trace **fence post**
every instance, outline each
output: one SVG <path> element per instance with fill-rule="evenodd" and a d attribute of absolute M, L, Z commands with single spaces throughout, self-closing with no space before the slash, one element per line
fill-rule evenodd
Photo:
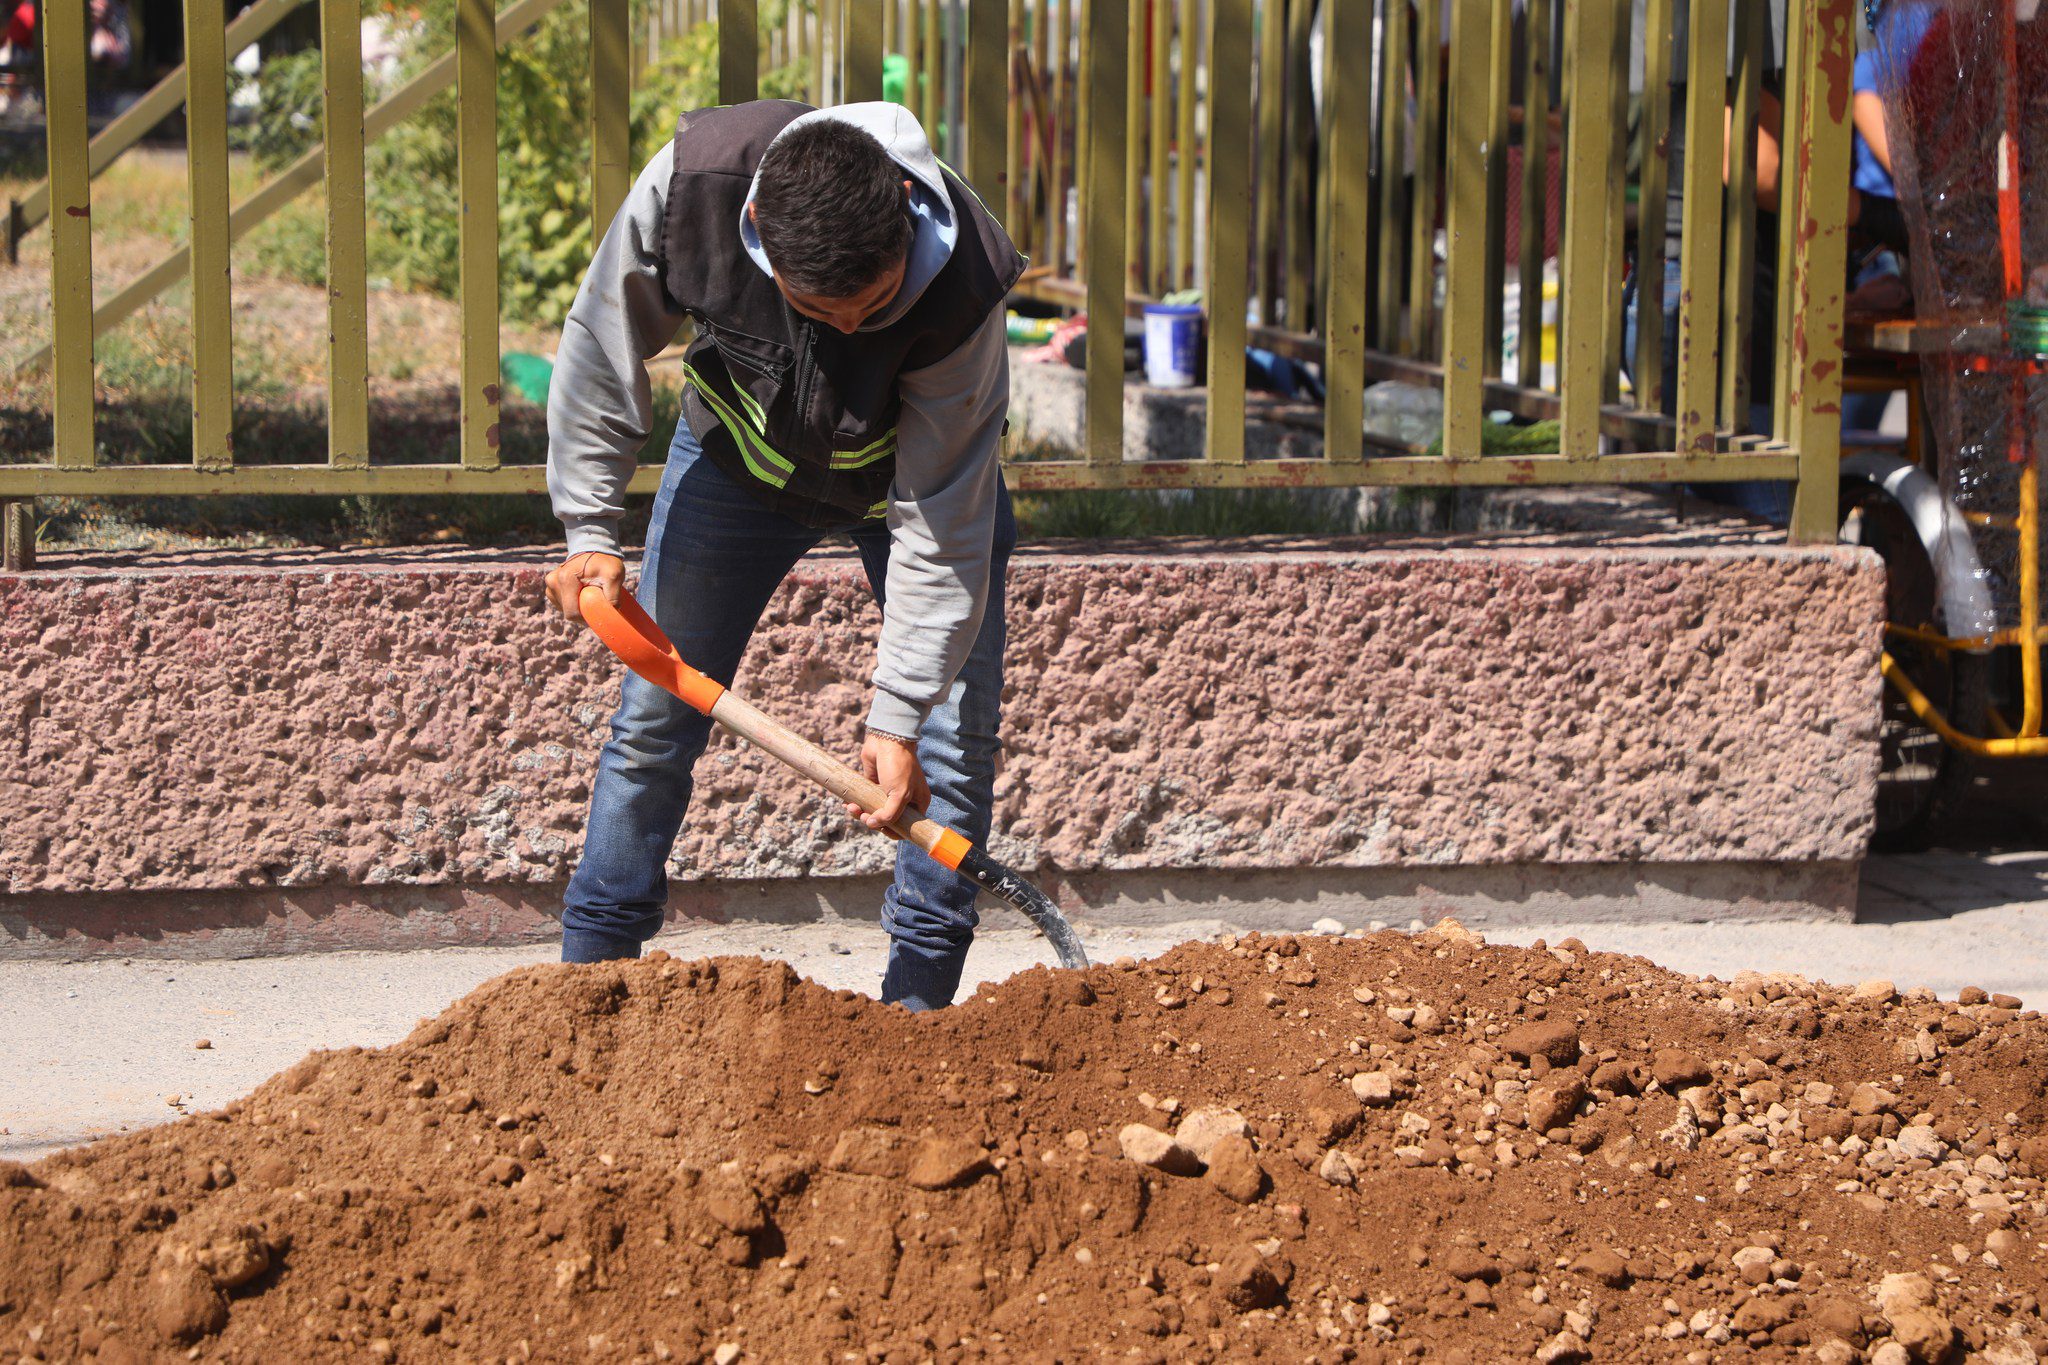
<path fill-rule="evenodd" d="M 1203 275 L 1194 258 L 1195 179 L 1202 158 L 1198 155 L 1197 126 L 1197 96 L 1202 66 L 1202 0 L 1184 0 L 1179 26 L 1179 65 L 1175 88 L 1177 104 L 1175 177 L 1176 191 L 1174 271 L 1176 288 L 1195 288 Z"/>
<path fill-rule="evenodd" d="M 499 463 L 499 325 L 496 40 L 492 0 L 456 0 L 456 42 L 459 220 L 460 370 L 460 456 L 466 469 L 495 469 Z"/>
<path fill-rule="evenodd" d="M 632 81 L 627 52 L 629 21 L 628 0 L 589 0 L 589 46 L 592 89 L 592 177 L 593 243 L 601 241 L 629 191 L 634 171 L 631 162 L 630 98 Z"/>
<path fill-rule="evenodd" d="M 1409 273 L 1409 324 L 1405 340 L 1410 354 L 1427 357 L 1437 335 L 1435 290 L 1436 272 L 1434 242 L 1444 150 L 1438 144 L 1442 86 L 1438 53 L 1442 37 L 1441 5 L 1424 3 L 1418 7 L 1415 42 L 1417 57 L 1414 76 L 1417 106 L 1414 138 L 1416 161 L 1410 214 Z"/>
<path fill-rule="evenodd" d="M 1512 84 L 1512 5 L 1493 5 L 1490 17 L 1489 59 L 1486 73 L 1485 178 L 1484 293 L 1483 370 L 1486 375 L 1503 375 L 1507 244 L 1505 237 L 1508 154 Z"/>
<path fill-rule="evenodd" d="M 1792 543 L 1827 544 L 1837 539 L 1843 302 L 1845 289 L 1850 138 L 1846 112 L 1852 95 L 1848 86 L 1854 37 L 1853 0 L 1812 0 L 1805 37 L 1807 62 L 1801 85 L 1801 139 L 1792 149 L 1792 162 L 1800 172 L 1798 185 L 1793 346 L 1784 369 L 1795 389 L 1791 407 L 1792 437 L 1799 454 L 1799 473 L 1789 537 Z"/>
<path fill-rule="evenodd" d="M 1661 304 L 1665 272 L 1668 205 L 1668 132 L 1670 121 L 1670 69 L 1673 46 L 1671 32 L 1672 0 L 1649 0 L 1646 12 L 1644 97 L 1641 111 L 1642 147 L 1637 242 L 1638 305 L 1635 355 L 1631 356 L 1633 400 L 1638 409 L 1660 411 L 1662 403 L 1663 310 Z"/>
<path fill-rule="evenodd" d="M 1740 3 L 1735 10 L 1736 68 L 1731 121 L 1736 141 L 1731 147 L 1722 292 L 1722 410 L 1726 424 L 1737 430 L 1755 430 L 1749 419 L 1751 384 L 1749 359 L 1754 328 L 1751 282 L 1756 262 L 1756 212 L 1758 124 L 1762 69 L 1766 61 L 1770 24 L 1768 9 Z"/>
<path fill-rule="evenodd" d="M 368 466 L 367 215 L 364 163 L 365 124 L 361 53 L 361 0 L 323 0 L 322 58 L 323 62 L 329 313 L 329 463 L 336 468 L 363 468 Z"/>
<path fill-rule="evenodd" d="M 845 10 L 843 37 L 845 56 L 842 66 L 842 97 L 845 102 L 870 102 L 881 100 L 883 83 L 883 0 L 849 0 Z"/>
<path fill-rule="evenodd" d="M 1489 15 L 1489 0 L 1454 0 L 1451 16 L 1447 136 L 1446 289 L 1443 329 L 1442 451 L 1447 459 L 1474 458 L 1483 453 L 1483 383 L 1489 354 L 1487 293 L 1496 283 L 1487 266 L 1495 245 L 1488 240 L 1494 163 L 1500 149 L 1488 146 L 1490 121 L 1497 112 L 1490 88 L 1499 34 Z"/>
<path fill-rule="evenodd" d="M 1363 457 L 1363 391 L 1367 314 L 1368 218 L 1370 200 L 1371 114 L 1371 0 L 1333 0 L 1326 10 L 1324 128 L 1329 147 L 1328 278 L 1323 312 L 1325 357 L 1325 459 L 1353 462 Z"/>
<path fill-rule="evenodd" d="M 1251 172 L 1252 0 L 1213 0 L 1208 95 L 1208 233 L 1209 392 L 1205 457 L 1216 464 L 1242 464 L 1245 456 L 1245 352 Z"/>
<path fill-rule="evenodd" d="M 60 3 L 45 7 L 42 41 L 44 50 L 47 154 L 51 200 L 52 340 L 54 459 L 59 468 L 88 468 L 94 464 L 94 333 L 86 97 L 86 35 L 83 3 Z"/>
<path fill-rule="evenodd" d="M 1124 363 L 1123 324 L 1127 262 L 1127 204 L 1123 181 L 1127 152 L 1126 83 L 1129 78 L 1128 24 L 1132 0 L 1090 0 L 1081 54 L 1088 97 L 1091 146 L 1082 196 L 1087 252 L 1087 372 L 1085 417 L 1088 461 L 1097 467 L 1122 463 Z"/>
<path fill-rule="evenodd" d="M 1598 455 L 1603 384 L 1605 309 L 1609 293 L 1603 276 L 1606 260 L 1605 241 L 1612 210 L 1606 195 L 1610 137 L 1616 135 L 1610 120 L 1613 73 L 1610 57 L 1616 25 L 1615 9 L 1603 0 L 1566 0 L 1566 181 L 1561 266 L 1559 379 L 1561 456 L 1582 458 Z"/>
<path fill-rule="evenodd" d="M 1722 231 L 1724 123 L 1728 0 L 1692 0 L 1689 10 L 1688 76 L 1681 251 L 1676 450 L 1683 457 L 1712 454 L 1716 445 L 1716 423 Z M 1639 311 L 1652 305 L 1639 294 Z"/>
<path fill-rule="evenodd" d="M 758 32 L 755 0 L 719 0 L 718 12 L 719 62 L 719 101 L 727 105 L 748 102 L 756 98 L 758 90 Z M 822 100 L 822 89 L 813 95 Z"/>
<path fill-rule="evenodd" d="M 192 261 L 192 301 L 193 463 L 210 470 L 231 467 L 233 406 L 227 122 L 227 62 L 223 0 L 185 0 L 189 214 Z"/>

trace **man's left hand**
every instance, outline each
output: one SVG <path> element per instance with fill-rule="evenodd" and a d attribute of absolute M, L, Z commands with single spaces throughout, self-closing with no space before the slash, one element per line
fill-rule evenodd
<path fill-rule="evenodd" d="M 898 837 L 884 827 L 901 818 L 907 810 L 922 811 L 930 802 L 929 786 L 918 762 L 914 743 L 870 731 L 866 734 L 861 751 L 861 769 L 866 777 L 884 788 L 886 798 L 881 808 L 871 813 L 849 802 L 847 813 L 869 828 Z"/>

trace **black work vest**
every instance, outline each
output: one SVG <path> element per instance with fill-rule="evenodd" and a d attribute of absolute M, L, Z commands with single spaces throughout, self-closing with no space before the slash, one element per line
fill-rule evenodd
<path fill-rule="evenodd" d="M 686 350 L 685 417 L 708 458 L 771 507 L 813 528 L 840 529 L 885 516 L 894 472 L 900 374 L 938 363 L 969 339 L 1003 301 L 1025 264 L 1005 232 L 958 177 L 941 169 L 959 230 L 951 257 L 905 314 L 889 326 L 848 335 L 798 314 L 745 250 L 739 227 L 756 168 L 776 134 L 811 107 L 792 101 L 761 101 L 689 112 L 677 124 L 662 246 L 664 281 L 672 302 L 696 322 L 699 336 Z"/>

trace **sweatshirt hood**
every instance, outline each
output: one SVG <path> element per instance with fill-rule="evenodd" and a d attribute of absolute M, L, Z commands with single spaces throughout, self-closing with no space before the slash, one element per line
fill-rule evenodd
<path fill-rule="evenodd" d="M 862 332 L 892 325 L 910 309 L 949 260 L 958 239 L 959 225 L 939 162 L 922 127 L 908 109 L 895 103 L 878 101 L 841 105 L 806 113 L 793 120 L 770 142 L 770 149 L 792 131 L 813 122 L 829 120 L 851 124 L 875 137 L 911 181 L 909 209 L 914 229 L 902 285 L 890 303 L 861 325 Z M 749 215 L 758 187 L 758 169 L 740 217 L 740 236 L 748 255 L 764 273 L 774 273 Z"/>

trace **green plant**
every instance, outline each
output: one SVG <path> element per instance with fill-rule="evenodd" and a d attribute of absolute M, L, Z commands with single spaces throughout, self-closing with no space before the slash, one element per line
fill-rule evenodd
<path fill-rule="evenodd" d="M 593 250 L 587 10 L 572 6 L 556 11 L 498 54 L 499 241 L 501 304 L 507 320 L 558 327 L 568 311 Z M 453 296 L 459 291 L 459 200 L 455 189 L 458 165 L 455 98 L 444 93 L 374 145 L 370 153 L 370 204 L 376 228 L 371 245 L 372 269 L 398 287 Z M 716 25 L 705 24 L 668 41 L 647 68 L 636 74 L 630 106 L 631 146 L 636 170 L 672 133 L 677 112 L 717 102 Z M 452 5 L 428 6 L 408 29 L 402 71 L 407 76 L 450 48 Z M 766 74 L 760 85 L 764 97 L 789 96 L 800 91 L 803 73 L 793 65 Z M 764 21 L 773 25 L 791 1 L 765 6 Z M 644 20 L 643 4 L 635 0 L 634 23 Z"/>
<path fill-rule="evenodd" d="M 1526 425 L 1499 422 L 1487 417 L 1481 427 L 1482 455 L 1555 454 L 1560 448 L 1560 424 L 1554 420 L 1537 421 Z M 1440 432 L 1425 452 L 1433 458 L 1443 455 L 1443 440 Z"/>
<path fill-rule="evenodd" d="M 261 170 L 274 171 L 289 164 L 322 139 L 323 100 L 322 55 L 315 47 L 267 59 L 255 76 L 233 75 L 239 83 L 253 83 L 257 91 L 256 111 L 249 123 L 231 132 L 231 138 L 249 151 Z"/>
<path fill-rule="evenodd" d="M 326 285 L 326 225 L 324 196 L 316 191 L 280 209 L 275 215 L 256 226 L 235 250 L 251 273 L 318 287 Z"/>

